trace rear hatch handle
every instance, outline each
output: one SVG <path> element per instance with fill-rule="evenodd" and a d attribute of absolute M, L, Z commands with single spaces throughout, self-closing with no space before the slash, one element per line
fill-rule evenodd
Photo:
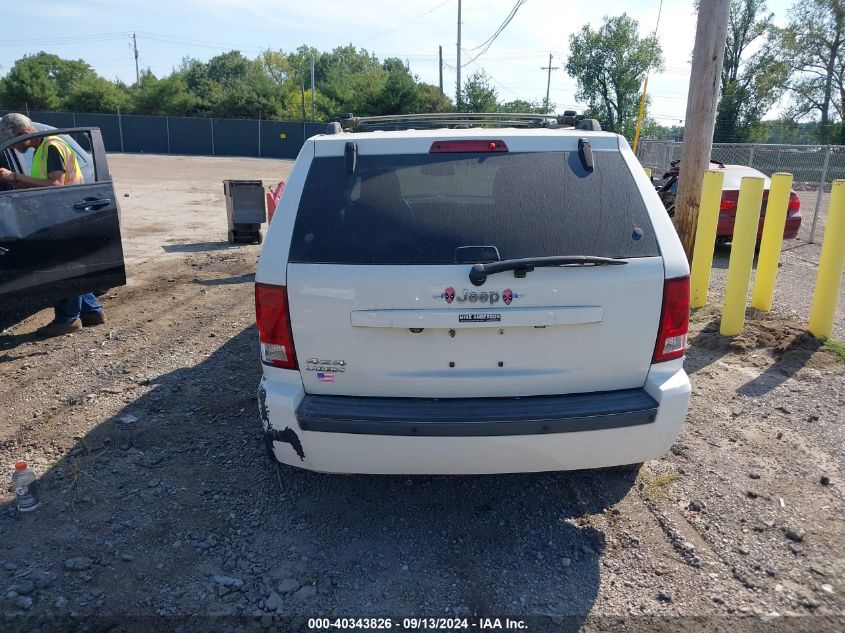
<path fill-rule="evenodd" d="M 469 273 L 469 280 L 475 286 L 480 286 L 485 283 L 489 275 L 512 270 L 515 278 L 524 278 L 527 272 L 531 272 L 538 267 L 579 266 L 592 265 L 596 266 L 605 265 L 623 265 L 629 263 L 625 259 L 597 256 L 550 256 L 542 257 L 512 259 L 482 264 L 474 264 Z"/>

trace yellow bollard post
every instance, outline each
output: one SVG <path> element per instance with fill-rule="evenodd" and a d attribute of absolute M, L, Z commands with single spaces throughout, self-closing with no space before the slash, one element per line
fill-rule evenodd
<path fill-rule="evenodd" d="M 643 167 L 645 173 L 648 178 L 651 179 L 652 177 L 653 171 L 651 167 Z"/>
<path fill-rule="evenodd" d="M 700 308 L 706 304 L 711 274 L 724 174 L 720 171 L 707 171 L 704 175 L 691 271 L 690 284 L 690 304 L 692 308 Z"/>
<path fill-rule="evenodd" d="M 762 311 L 771 311 L 773 296 L 777 275 L 777 271 L 793 178 L 792 174 L 782 173 L 776 173 L 771 178 L 762 238 L 758 258 L 754 287 L 752 295 L 752 307 Z"/>
<path fill-rule="evenodd" d="M 741 333 L 744 326 L 746 305 L 760 217 L 764 179 L 757 177 L 743 177 L 741 183 L 734 227 L 725 293 L 725 298 L 720 328 L 720 333 L 724 336 L 734 336 Z"/>
<path fill-rule="evenodd" d="M 817 276 L 809 322 L 808 330 L 817 338 L 825 338 L 831 336 L 839 291 L 840 281 L 845 265 L 845 180 L 835 180 L 833 183 Z"/>

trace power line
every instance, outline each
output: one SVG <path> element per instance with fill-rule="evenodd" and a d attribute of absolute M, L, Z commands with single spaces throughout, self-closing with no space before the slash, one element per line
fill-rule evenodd
<path fill-rule="evenodd" d="M 136 33 L 146 38 L 161 42 L 180 45 L 186 45 L 219 50 L 256 50 L 260 52 L 265 50 L 269 47 L 251 45 L 243 46 L 235 44 L 181 37 L 142 31 Z"/>
<path fill-rule="evenodd" d="M 55 41 L 81 41 L 93 39 L 110 38 L 125 37 L 132 33 L 124 30 L 119 32 L 113 32 L 94 34 L 85 34 L 62 36 L 54 36 L 42 38 L 6 39 L 0 39 L 0 44 L 8 44 L 13 45 L 35 43 L 45 43 Z"/>
<path fill-rule="evenodd" d="M 472 51 L 477 50 L 494 41 L 498 36 L 510 22 L 513 18 L 518 10 L 528 0 L 518 0 L 503 22 L 492 35 L 487 38 L 483 43 L 468 50 Z"/>
<path fill-rule="evenodd" d="M 57 37 L 34 39 L 6 40 L 0 40 L 0 46 L 9 47 L 53 45 L 58 45 L 87 43 L 112 41 L 131 37 L 131 32 L 117 32 L 110 33 L 74 36 Z"/>
<path fill-rule="evenodd" d="M 395 31 L 424 17 L 432 13 L 450 2 L 452 0 L 445 0 L 433 8 L 409 20 L 389 29 L 362 41 L 358 43 L 358 46 L 378 38 Z"/>
<path fill-rule="evenodd" d="M 509 92 L 518 99 L 522 98 L 515 92 L 495 79 L 491 74 L 487 72 L 485 68 L 473 60 L 472 63 L 477 67 L 492 81 L 501 88 Z"/>
<path fill-rule="evenodd" d="M 461 65 L 462 67 L 474 62 L 488 50 L 499 36 L 514 18 L 519 8 L 525 4 L 528 0 L 518 0 L 511 11 L 502 23 L 491 36 L 480 45 L 468 50 L 472 51 L 482 49 L 471 60 Z"/>

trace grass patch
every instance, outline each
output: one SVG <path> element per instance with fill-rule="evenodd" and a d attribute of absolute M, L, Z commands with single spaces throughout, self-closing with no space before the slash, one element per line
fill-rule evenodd
<path fill-rule="evenodd" d="M 830 339 L 824 339 L 823 350 L 832 354 L 838 357 L 840 361 L 845 362 L 845 343 L 844 343 Z"/>
<path fill-rule="evenodd" d="M 690 319 L 690 323 L 693 324 L 707 323 L 718 319 L 719 315 L 719 310 L 712 306 L 707 305 L 700 308 L 695 308 L 691 310 Z"/>
<path fill-rule="evenodd" d="M 641 477 L 641 484 L 640 489 L 643 495 L 648 499 L 654 501 L 658 498 L 673 499 L 674 497 L 668 487 L 671 483 L 680 478 L 681 475 L 677 472 L 668 472 L 653 476 L 647 475 Z"/>

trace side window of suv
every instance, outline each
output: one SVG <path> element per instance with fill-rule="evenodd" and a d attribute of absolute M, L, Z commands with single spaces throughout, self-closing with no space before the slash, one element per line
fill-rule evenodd
<path fill-rule="evenodd" d="M 48 186 L 70 186 L 95 182 L 94 167 L 91 155 L 83 149 L 82 145 L 91 146 L 90 137 L 85 133 L 79 133 L 73 136 L 67 135 L 51 135 L 45 131 L 42 136 L 34 137 L 8 147 L 3 153 L 1 166 L 17 175 L 13 183 L 6 182 L 0 191 Z M 41 183 L 36 184 L 33 179 Z"/>

